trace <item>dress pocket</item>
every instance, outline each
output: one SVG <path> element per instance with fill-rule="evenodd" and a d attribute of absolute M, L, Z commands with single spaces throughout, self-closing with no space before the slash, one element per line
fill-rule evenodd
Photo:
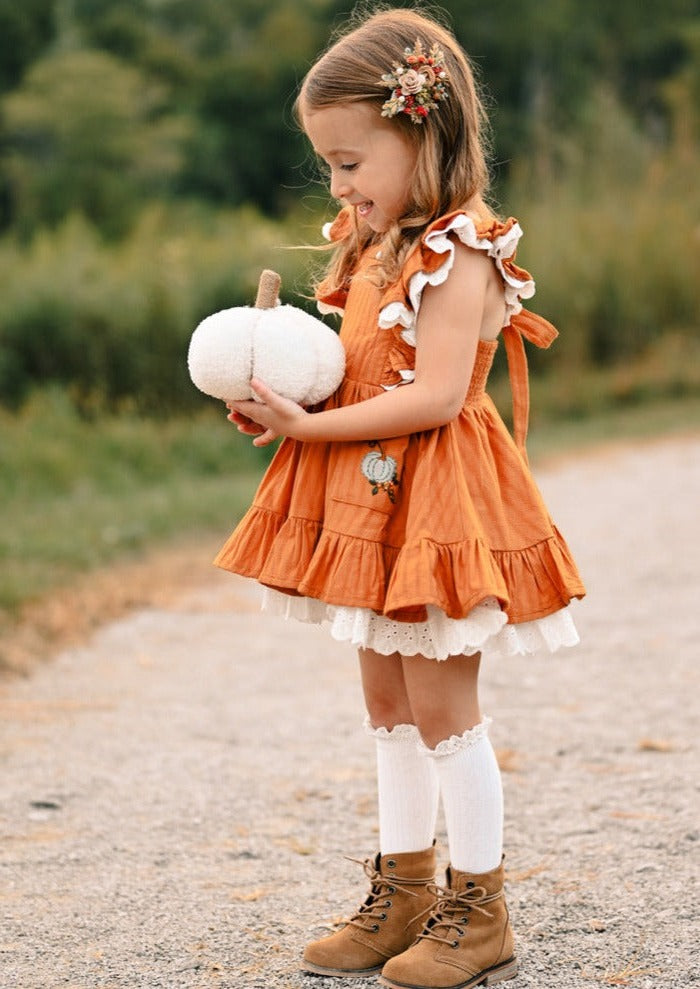
<path fill-rule="evenodd" d="M 364 454 L 360 463 L 360 471 L 369 483 L 373 497 L 384 493 L 392 504 L 396 503 L 397 492 L 400 484 L 399 469 L 399 464 L 395 456 L 388 452 L 380 441 L 372 441 L 368 444 L 371 449 Z"/>
<path fill-rule="evenodd" d="M 330 473 L 328 488 L 328 509 L 344 532 L 374 539 L 381 537 L 389 520 L 401 499 L 403 467 L 409 437 L 398 437 L 390 439 L 343 444 L 339 449 L 337 459 Z"/>

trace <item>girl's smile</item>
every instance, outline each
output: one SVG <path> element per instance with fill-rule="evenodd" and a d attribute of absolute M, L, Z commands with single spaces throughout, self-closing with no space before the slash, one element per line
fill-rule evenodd
<path fill-rule="evenodd" d="M 303 114 L 304 128 L 317 154 L 327 163 L 331 170 L 330 191 L 334 197 L 356 208 L 357 213 L 375 232 L 382 233 L 405 214 L 411 203 L 412 182 L 418 155 L 418 145 L 409 139 L 397 123 L 383 118 L 374 104 L 362 101 L 329 106 Z"/>

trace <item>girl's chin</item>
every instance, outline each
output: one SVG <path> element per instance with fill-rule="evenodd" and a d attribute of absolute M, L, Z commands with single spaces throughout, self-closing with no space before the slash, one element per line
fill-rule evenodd
<path fill-rule="evenodd" d="M 359 221 L 365 224 L 374 232 L 380 234 L 386 233 L 390 228 L 392 221 L 380 210 L 374 204 L 368 209 L 356 208 L 356 214 Z"/>
<path fill-rule="evenodd" d="M 390 225 L 388 219 L 374 209 L 364 218 L 364 222 L 376 233 L 384 233 L 389 229 Z"/>

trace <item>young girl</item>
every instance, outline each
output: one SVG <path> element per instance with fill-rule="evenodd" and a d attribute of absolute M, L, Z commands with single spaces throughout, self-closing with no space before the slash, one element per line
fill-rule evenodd
<path fill-rule="evenodd" d="M 503 890 L 501 779 L 476 691 L 481 656 L 525 654 L 541 647 L 551 650 L 578 641 L 567 604 L 585 593 L 576 567 L 529 473 L 524 446 L 528 411 L 527 373 L 522 337 L 546 348 L 557 334 L 551 325 L 520 306 L 535 291 L 530 275 L 513 262 L 521 231 L 515 219 L 500 222 L 486 205 L 487 174 L 481 137 L 484 116 L 467 59 L 448 30 L 413 10 L 396 9 L 373 14 L 335 43 L 306 75 L 297 103 L 298 117 L 316 152 L 330 168 L 330 193 L 344 205 L 326 233 L 335 246 L 326 278 L 316 289 L 320 311 L 344 312 L 341 333 L 347 355 L 345 380 L 323 407 L 310 412 L 253 381 L 259 402 L 232 402 L 229 418 L 259 446 L 285 436 L 251 507 L 216 559 L 217 565 L 263 583 L 267 611 L 329 625 L 332 637 L 358 645 L 369 732 L 377 742 L 380 853 L 364 862 L 371 890 L 341 930 L 307 946 L 302 965 L 307 972 L 355 978 L 381 972 L 385 987 L 460 989 L 509 979 L 518 971 Z M 484 388 L 500 335 L 507 349 L 514 400 L 514 440 L 510 437 Z M 441 797 L 448 836 L 450 861 L 445 887 L 435 885 L 434 832 Z"/>

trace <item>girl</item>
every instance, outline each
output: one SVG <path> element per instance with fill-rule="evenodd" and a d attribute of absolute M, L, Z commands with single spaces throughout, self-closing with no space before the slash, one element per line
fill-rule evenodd
<path fill-rule="evenodd" d="M 305 77 L 297 103 L 298 117 L 315 150 L 330 168 L 330 191 L 344 206 L 326 233 L 335 247 L 327 274 L 316 293 L 321 311 L 344 311 L 341 334 L 347 353 L 346 379 L 321 409 L 308 411 L 253 380 L 258 402 L 232 402 L 229 418 L 259 446 L 285 436 L 251 507 L 216 559 L 217 565 L 265 584 L 265 609 L 307 621 L 329 623 L 332 637 L 357 644 L 370 732 L 377 742 L 380 853 L 364 863 L 371 887 L 366 899 L 341 930 L 305 948 L 303 968 L 325 976 L 360 977 L 381 972 L 385 987 L 461 989 L 511 978 L 518 971 L 503 890 L 501 780 L 476 691 L 481 654 L 520 654 L 577 642 L 567 604 L 585 593 L 571 557 L 529 473 L 524 445 L 527 423 L 527 376 L 522 337 L 547 347 L 557 334 L 549 323 L 521 309 L 535 289 L 529 274 L 513 262 L 520 229 L 514 218 L 500 222 L 486 206 L 487 173 L 481 137 L 484 116 L 467 59 L 448 30 L 413 10 L 396 9 L 373 14 L 331 46 Z M 514 395 L 514 442 L 484 389 L 500 334 L 504 337 Z M 451 857 L 445 886 L 435 886 L 434 830 L 441 796 Z"/>

